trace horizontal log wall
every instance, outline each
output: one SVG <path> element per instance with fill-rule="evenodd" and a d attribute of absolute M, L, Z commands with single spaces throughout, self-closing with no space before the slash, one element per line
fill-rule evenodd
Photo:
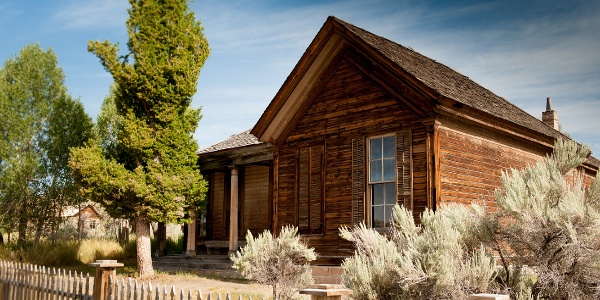
<path fill-rule="evenodd" d="M 340 256 L 351 255 L 353 251 L 351 244 L 341 239 L 338 231 L 340 226 L 352 226 L 352 140 L 358 138 L 363 139 L 372 136 L 410 130 L 413 136 L 414 204 L 416 214 L 427 206 L 427 179 L 426 136 L 425 126 L 408 110 L 379 87 L 348 64 L 342 61 L 336 71 L 283 144 L 278 147 L 278 187 L 277 212 L 278 226 L 295 223 L 297 219 L 295 182 L 296 184 L 296 149 L 305 147 L 325 144 L 325 203 L 324 207 L 325 219 L 325 234 L 308 235 L 309 244 L 322 256 Z"/>
<path fill-rule="evenodd" d="M 527 149 L 522 145 L 517 145 L 510 142 L 491 138 L 476 134 L 466 133 L 467 129 L 439 127 L 440 158 L 441 190 L 439 206 L 449 202 L 468 204 L 475 203 L 491 207 L 495 206 L 495 200 L 494 191 L 501 186 L 501 173 L 512 168 L 520 169 L 543 158 L 544 154 Z"/>

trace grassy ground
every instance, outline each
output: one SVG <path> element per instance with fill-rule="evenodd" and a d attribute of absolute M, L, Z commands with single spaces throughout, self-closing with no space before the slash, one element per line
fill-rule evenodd
<path fill-rule="evenodd" d="M 55 243 L 48 241 L 42 241 L 36 246 L 29 244 L 22 248 L 18 248 L 15 244 L 5 245 L 0 245 L 0 259 L 23 262 L 42 266 L 59 268 L 84 274 L 95 275 L 95 268 L 88 265 L 99 259 L 115 259 L 126 266 L 117 269 L 117 276 L 126 280 L 137 277 L 135 246 L 133 242 L 123 246 L 113 241 L 89 239 L 81 242 L 73 241 L 59 241 Z M 155 286 L 159 284 L 163 286 L 174 287 L 179 293 L 181 290 L 190 291 L 195 295 L 201 290 L 205 300 L 210 292 L 214 298 L 220 293 L 224 299 L 229 291 L 231 299 L 238 299 L 240 295 L 244 299 L 253 298 L 251 299 L 271 298 L 271 287 L 251 283 L 245 280 L 233 279 L 208 278 L 200 277 L 191 272 L 179 272 L 173 275 L 158 271 L 154 277 L 145 279 L 144 282 L 151 282 Z M 177 250 L 178 241 L 170 241 L 168 248 Z"/>

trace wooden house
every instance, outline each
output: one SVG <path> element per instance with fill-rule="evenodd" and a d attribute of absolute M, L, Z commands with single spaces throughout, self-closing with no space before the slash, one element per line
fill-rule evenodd
<path fill-rule="evenodd" d="M 61 215 L 64 219 L 64 222 L 69 224 L 74 227 L 86 234 L 92 234 L 99 230 L 100 223 L 101 217 L 97 209 L 91 204 L 88 204 L 81 208 L 74 206 L 67 207 L 62 211 Z"/>
<path fill-rule="evenodd" d="M 254 127 L 199 152 L 199 166 L 209 183 L 208 209 L 192 229 L 204 228 L 203 234 L 190 233 L 188 243 L 190 253 L 220 248 L 236 250 L 248 230 L 257 233 L 267 229 L 275 232 L 285 224 L 296 225 L 320 255 L 319 264 L 335 264 L 353 253 L 352 246 L 339 237 L 339 228 L 363 222 L 374 228 L 383 229 L 389 225 L 392 207 L 397 203 L 411 209 L 416 219 L 426 209 L 435 209 L 451 202 L 494 206 L 494 190 L 500 186 L 501 171 L 511 168 L 520 168 L 549 154 L 556 138 L 566 138 L 557 128 L 557 113 L 548 106 L 541 121 L 454 70 L 401 45 L 333 17 L 329 17 Z M 586 173 L 594 177 L 600 163 L 591 156 L 583 167 Z"/>

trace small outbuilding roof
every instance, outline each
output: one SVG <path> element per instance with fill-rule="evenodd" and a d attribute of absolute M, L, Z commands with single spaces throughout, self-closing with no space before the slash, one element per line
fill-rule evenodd
<path fill-rule="evenodd" d="M 247 130 L 240 133 L 232 135 L 228 138 L 220 142 L 199 150 L 198 153 L 199 155 L 207 153 L 211 153 L 226 150 L 238 148 L 252 145 L 263 144 L 256 137 L 250 133 L 250 130 Z"/>

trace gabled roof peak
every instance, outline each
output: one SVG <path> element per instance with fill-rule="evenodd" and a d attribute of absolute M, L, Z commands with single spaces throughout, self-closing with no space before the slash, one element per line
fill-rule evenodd
<path fill-rule="evenodd" d="M 389 66 L 398 76 L 416 84 L 422 92 L 427 94 L 433 99 L 446 98 L 465 106 L 520 126 L 540 133 L 545 136 L 555 138 L 564 137 L 561 133 L 547 126 L 540 120 L 532 116 L 518 107 L 449 67 L 425 56 L 408 47 L 404 46 L 339 19 L 334 16 L 330 16 L 305 52 L 296 66 L 250 133 L 257 136 L 259 140 L 272 142 L 278 139 L 284 127 L 292 125 L 290 117 L 281 116 L 296 112 L 299 105 L 289 103 L 303 103 L 305 95 L 292 93 L 297 86 L 307 87 L 316 77 L 306 79 L 307 74 L 315 75 L 308 70 L 317 62 L 322 62 L 324 52 L 329 50 L 329 56 L 336 52 L 331 47 L 353 47 L 359 51 L 368 53 L 371 58 L 382 65 Z"/>

